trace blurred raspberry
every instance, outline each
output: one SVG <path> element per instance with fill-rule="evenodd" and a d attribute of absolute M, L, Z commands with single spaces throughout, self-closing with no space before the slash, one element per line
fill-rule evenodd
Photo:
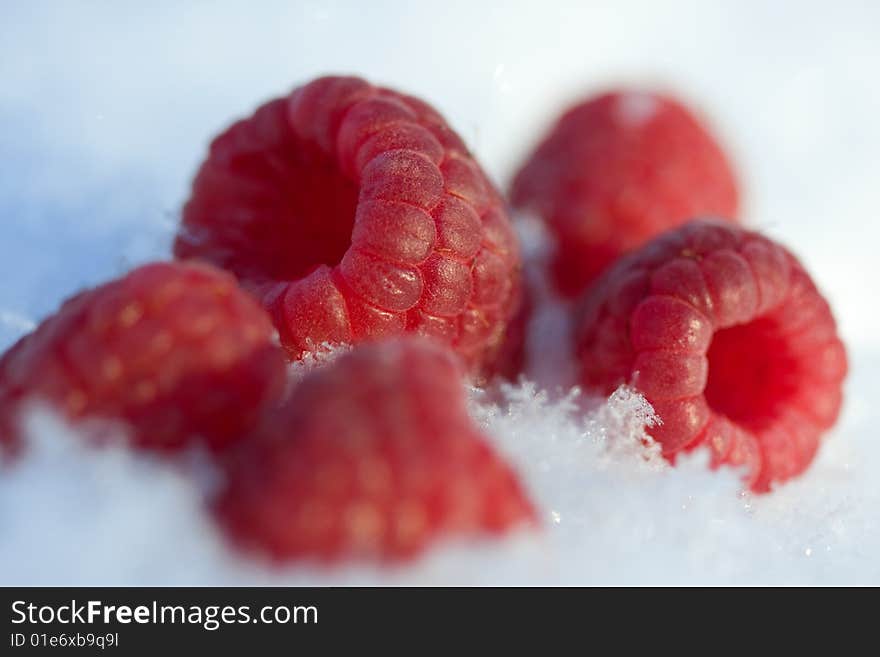
<path fill-rule="evenodd" d="M 661 232 L 699 216 L 712 215 L 734 220 L 738 211 L 738 191 L 732 168 L 713 136 L 685 107 L 669 97 L 639 92 L 613 92 L 584 101 L 565 112 L 513 180 L 511 195 L 514 206 L 533 210 L 548 223 L 558 242 L 552 271 L 559 290 L 569 296 L 579 293 L 618 257 Z"/>
<path fill-rule="evenodd" d="M 275 331 L 265 311 L 226 273 L 201 264 L 159 263 L 140 267 L 124 277 L 74 296 L 34 331 L 11 348 L 0 361 L 0 429 L 4 429 L 6 444 L 17 443 L 15 422 L 24 401 L 46 401 L 69 419 L 97 418 L 126 421 L 136 445 L 159 450 L 178 450 L 198 440 L 216 450 L 239 438 L 268 406 L 280 400 L 287 374 L 281 350 L 274 342 Z"/>
<path fill-rule="evenodd" d="M 438 540 L 460 536 L 495 535 L 535 521 L 535 513 L 511 470 L 493 451 L 467 415 L 461 370 L 449 351 L 425 340 L 405 338 L 356 348 L 303 379 L 283 408 L 265 423 L 259 433 L 228 454 L 226 484 L 214 506 L 218 518 L 238 544 L 282 560 L 298 558 L 329 560 L 358 557 L 392 561 L 411 557 Z"/>

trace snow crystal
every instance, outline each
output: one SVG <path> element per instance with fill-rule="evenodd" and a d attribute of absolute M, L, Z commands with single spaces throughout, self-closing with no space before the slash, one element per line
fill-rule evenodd
<path fill-rule="evenodd" d="M 314 370 L 323 366 L 331 362 L 351 349 L 350 345 L 324 342 L 301 354 L 300 359 L 291 363 L 289 369 L 289 377 L 292 382 L 297 382 Z"/>

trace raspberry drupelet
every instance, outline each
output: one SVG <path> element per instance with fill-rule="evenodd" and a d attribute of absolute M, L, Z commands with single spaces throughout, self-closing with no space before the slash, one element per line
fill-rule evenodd
<path fill-rule="evenodd" d="M 564 295 L 576 296 L 622 254 L 632 250 L 659 233 L 699 216 L 716 216 L 735 221 L 739 208 L 739 195 L 732 166 L 710 131 L 683 105 L 669 96 L 635 91 L 618 91 L 591 98 L 567 110 L 517 173 L 511 187 L 511 200 L 515 207 L 532 210 L 547 223 L 557 242 L 551 270 L 557 287 Z"/>
<path fill-rule="evenodd" d="M 350 77 L 324 77 L 294 90 L 289 96 L 272 100 L 216 138 L 194 181 L 174 250 L 177 257 L 204 259 L 234 272 L 261 300 L 272 315 L 289 358 L 296 359 L 322 343 L 352 343 L 409 332 L 430 336 L 452 346 L 476 375 L 489 373 L 503 342 L 505 329 L 519 302 L 519 248 L 501 198 L 461 140 L 436 111 L 421 100 Z"/>
<path fill-rule="evenodd" d="M 576 319 L 576 337 L 583 385 L 607 393 L 621 383 L 633 383 L 653 405 L 663 424 L 650 430 L 670 461 L 682 451 L 706 444 L 712 451 L 714 463 L 746 466 L 750 487 L 761 492 L 804 471 L 815 456 L 821 435 L 834 424 L 840 410 L 847 360 L 831 310 L 800 262 L 782 246 L 757 233 L 723 222 L 700 220 L 662 234 L 612 267 L 582 300 Z"/>

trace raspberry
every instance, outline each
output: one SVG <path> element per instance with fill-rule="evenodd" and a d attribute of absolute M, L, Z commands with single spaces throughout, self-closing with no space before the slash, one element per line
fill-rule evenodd
<path fill-rule="evenodd" d="M 659 233 L 700 215 L 736 219 L 738 207 L 737 187 L 732 169 L 715 140 L 690 112 L 671 98 L 638 92 L 617 92 L 601 95 L 568 109 L 515 177 L 510 194 L 514 205 L 536 211 L 548 224 L 556 237 L 557 247 L 552 266 L 556 286 L 566 295 L 577 295 L 615 259 Z"/>
<path fill-rule="evenodd" d="M 617 262 L 583 299 L 577 322 L 577 338 L 583 384 L 606 393 L 625 381 L 634 384 L 650 400 L 664 424 L 650 431 L 671 461 L 681 451 L 708 444 L 715 464 L 727 463 L 748 466 L 751 488 L 761 492 L 804 471 L 816 453 L 822 433 L 834 424 L 840 409 L 847 362 L 831 310 L 798 260 L 781 246 L 763 236 L 728 223 L 704 220 L 692 222 L 659 236 L 639 250 Z"/>
<path fill-rule="evenodd" d="M 434 109 L 414 98 L 349 77 L 325 77 L 297 89 L 288 97 L 272 100 L 216 138 L 195 179 L 174 250 L 179 258 L 202 258 L 230 270 L 260 296 L 274 318 L 289 357 L 295 360 L 322 343 L 351 343 L 409 332 L 432 336 L 455 348 L 475 373 L 490 362 L 499 349 L 508 320 L 517 311 L 519 251 L 502 200 L 462 142 Z"/>
<path fill-rule="evenodd" d="M 504 338 L 495 357 L 484 371 L 490 379 L 495 376 L 512 381 L 516 380 L 526 370 L 527 360 L 527 345 L 529 326 L 535 309 L 533 295 L 525 278 L 523 278 L 520 290 L 520 299 L 517 305 L 518 310 L 508 322 Z"/>
<path fill-rule="evenodd" d="M 535 515 L 513 472 L 492 450 L 467 415 L 460 367 L 449 350 L 420 338 L 406 337 L 359 346 L 301 380 L 284 406 L 250 438 L 228 454 L 226 483 L 213 504 L 218 519 L 238 545 L 267 554 L 276 561 L 308 557 L 332 562 L 351 557 L 393 561 L 414 556 L 436 540 L 457 535 L 493 535 L 535 521 Z"/>
<path fill-rule="evenodd" d="M 93 417 L 127 422 L 134 445 L 166 451 L 181 449 L 198 437 L 211 448 L 218 449 L 238 438 L 270 404 L 280 399 L 285 387 L 286 368 L 281 350 L 273 341 L 275 332 L 265 311 L 226 273 L 200 264 L 158 263 L 140 267 L 124 277 L 74 296 L 32 333 L 21 339 L 0 361 L 0 426 L 6 429 L 8 443 L 18 443 L 11 428 L 22 402 L 35 399 L 50 403 L 72 421 Z"/>

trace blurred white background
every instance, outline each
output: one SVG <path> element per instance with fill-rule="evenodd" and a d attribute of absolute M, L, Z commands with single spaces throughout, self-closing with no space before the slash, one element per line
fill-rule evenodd
<path fill-rule="evenodd" d="M 770 501 L 763 531 L 779 554 L 808 554 L 822 541 L 847 555 L 852 581 L 864 572 L 863 538 L 878 546 L 874 477 L 868 471 L 849 477 L 850 464 L 880 455 L 873 436 L 878 411 L 873 406 L 880 341 L 880 306 L 877 302 L 880 163 L 880 3 L 864 0 L 826 2 L 738 0 L 481 2 L 477 0 L 433 2 L 64 2 L 0 0 L 0 350 L 77 288 L 106 279 L 143 260 L 163 256 L 192 175 L 212 135 L 262 102 L 320 74 L 354 73 L 426 98 L 444 112 L 502 187 L 531 146 L 566 103 L 610 86 L 642 85 L 670 90 L 698 108 L 716 129 L 738 165 L 745 194 L 747 221 L 792 246 L 830 297 L 851 353 L 853 373 L 846 413 L 830 454 L 825 450 L 815 480 L 794 484 Z M 750 562 L 751 529 L 736 535 L 744 550 L 730 573 Z M 839 581 L 839 572 L 826 563 L 809 571 L 813 581 Z M 687 522 L 665 547 L 670 555 L 688 542 Z M 28 553 L 25 537 L 1 550 L 0 555 Z M 604 535 L 610 556 L 618 552 L 615 529 Z M 730 537 L 720 532 L 705 566 Z M 801 515 L 772 515 L 787 504 Z M 683 562 L 682 571 L 698 577 L 693 562 Z M 799 490 L 815 505 L 803 508 Z M 875 563 L 866 578 L 879 578 Z M 800 580 L 798 565 L 788 581 Z"/>

